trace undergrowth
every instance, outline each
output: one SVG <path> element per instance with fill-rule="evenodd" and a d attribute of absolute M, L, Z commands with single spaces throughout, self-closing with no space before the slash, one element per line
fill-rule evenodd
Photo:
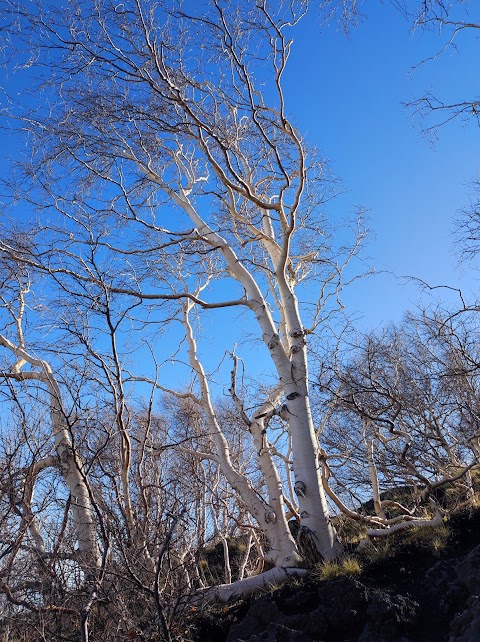
<path fill-rule="evenodd" d="M 450 535 L 450 531 L 447 524 L 443 523 L 435 526 L 414 527 L 403 532 L 371 542 L 363 548 L 362 555 L 369 562 L 380 562 L 394 556 L 400 550 L 411 547 L 415 547 L 429 551 L 436 555 L 440 555 L 445 549 Z"/>
<path fill-rule="evenodd" d="M 311 572 L 311 576 L 314 580 L 323 581 L 345 576 L 358 575 L 361 573 L 361 567 L 359 562 L 355 557 L 347 556 L 337 560 L 329 561 L 324 560 L 320 563 L 315 565 Z"/>

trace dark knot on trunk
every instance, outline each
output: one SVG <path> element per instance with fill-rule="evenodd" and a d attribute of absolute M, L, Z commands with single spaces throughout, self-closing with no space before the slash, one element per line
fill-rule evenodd
<path fill-rule="evenodd" d="M 302 481 L 296 481 L 294 487 L 295 493 L 300 497 L 305 497 L 306 491 L 306 484 Z"/>

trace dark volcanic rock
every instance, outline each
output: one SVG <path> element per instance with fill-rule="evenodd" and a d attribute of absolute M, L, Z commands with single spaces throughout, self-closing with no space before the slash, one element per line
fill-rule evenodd
<path fill-rule="evenodd" d="M 292 641 L 303 642 L 313 642 L 304 632 L 292 629 L 280 624 L 270 623 L 263 632 L 253 635 L 246 639 L 232 638 L 236 642 L 288 642 Z"/>
<path fill-rule="evenodd" d="M 461 612 L 456 615 L 451 623 L 449 642 L 472 642 L 480 639 L 480 546 L 477 546 L 455 566 L 456 582 L 452 583 L 452 587 L 458 587 L 458 594 L 469 596 L 465 603 L 465 607 Z"/>
<path fill-rule="evenodd" d="M 270 596 L 264 596 L 253 603 L 244 619 L 239 623 L 232 626 L 226 642 L 242 641 L 254 642 L 261 640 L 277 640 L 277 635 L 279 640 L 309 640 L 304 631 L 308 624 L 308 615 L 300 613 L 285 614 L 278 606 L 275 600 Z"/>
<path fill-rule="evenodd" d="M 450 631 L 450 636 L 447 642 L 476 642 L 480 640 L 480 596 L 472 596 L 467 601 L 465 610 L 460 614 L 456 616 L 451 624 Z"/>
<path fill-rule="evenodd" d="M 466 588 L 458 579 L 457 575 L 458 559 L 453 559 L 439 561 L 430 568 L 425 575 L 425 583 L 426 594 L 432 606 L 438 608 L 439 612 L 443 614 L 452 616 L 457 612 L 468 596 Z"/>
<path fill-rule="evenodd" d="M 417 603 L 401 595 L 392 595 L 384 591 L 370 591 L 359 581 L 349 576 L 321 583 L 316 592 L 310 591 L 293 590 L 289 587 L 255 601 L 242 621 L 232 626 L 226 642 L 255 642 L 259 640 L 281 640 L 288 630 L 292 640 L 319 640 L 332 642 L 362 640 L 362 642 L 389 640 L 391 642 L 402 639 L 402 635 L 412 627 L 416 617 Z"/>
<path fill-rule="evenodd" d="M 395 550 L 395 555 L 371 564 L 363 563 L 362 575 L 355 577 L 342 577 L 326 581 L 305 580 L 302 584 L 287 585 L 274 592 L 231 605 L 204 615 L 206 622 L 197 622 L 198 642 L 348 642 L 480 642 L 480 511 L 473 514 L 461 514 L 452 519 L 450 540 L 447 547 L 439 553 L 432 550 L 400 543 Z"/>
<path fill-rule="evenodd" d="M 476 546 L 456 567 L 456 574 L 459 581 L 468 591 L 471 594 L 480 594 L 480 546 Z"/>
<path fill-rule="evenodd" d="M 418 616 L 417 612 L 419 605 L 415 602 L 401 595 L 390 595 L 383 591 L 375 591 L 369 603 L 367 611 L 368 621 L 362 633 L 358 639 L 359 642 L 370 642 L 374 640 L 377 642 L 397 642 L 409 640 L 405 635 L 408 631 L 411 631 Z"/>
<path fill-rule="evenodd" d="M 320 584 L 318 591 L 318 597 L 317 608 L 310 615 L 310 622 L 307 631 L 314 639 L 330 639 L 345 640 L 354 639 L 361 632 L 364 620 L 366 616 L 368 603 L 368 592 L 365 586 L 359 581 L 351 577 L 345 577 Z"/>

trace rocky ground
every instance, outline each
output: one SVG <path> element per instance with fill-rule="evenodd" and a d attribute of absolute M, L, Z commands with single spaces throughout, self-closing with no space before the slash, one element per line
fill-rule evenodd
<path fill-rule="evenodd" d="M 323 580 L 315 572 L 304 581 L 286 585 L 281 588 L 226 607 L 212 607 L 193 618 L 190 630 L 197 642 L 285 642 L 289 641 L 314 642 L 480 642 L 480 511 L 456 514 L 438 537 L 435 533 L 414 534 L 379 545 L 367 555 L 359 558 L 361 573 Z"/>

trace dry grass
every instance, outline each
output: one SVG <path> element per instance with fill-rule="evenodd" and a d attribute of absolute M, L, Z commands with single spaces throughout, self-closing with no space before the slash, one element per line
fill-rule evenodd
<path fill-rule="evenodd" d="M 376 542 L 370 541 L 362 550 L 362 554 L 368 563 L 375 563 L 380 562 L 390 557 L 394 556 L 398 548 L 395 544 L 394 540 L 390 538 L 386 538 Z"/>
<path fill-rule="evenodd" d="M 404 543 L 408 545 L 410 544 L 421 548 L 430 550 L 438 554 L 445 549 L 450 532 L 448 527 L 444 522 L 436 526 L 428 527 L 413 528 L 406 532 L 404 536 Z"/>
<path fill-rule="evenodd" d="M 370 542 L 363 548 L 362 554 L 368 563 L 377 563 L 394 556 L 400 550 L 410 546 L 423 549 L 428 550 L 439 556 L 446 547 L 450 532 L 448 526 L 444 523 L 434 526 L 413 527 L 397 534 Z"/>
<path fill-rule="evenodd" d="M 345 515 L 338 515 L 333 518 L 332 522 L 336 530 L 341 541 L 346 544 L 356 545 L 366 537 L 367 531 L 367 527 L 363 524 Z"/>
<path fill-rule="evenodd" d="M 345 576 L 358 575 L 361 573 L 361 567 L 359 562 L 356 558 L 349 556 L 332 561 L 324 561 L 314 566 L 311 575 L 313 579 L 323 581 Z"/>

